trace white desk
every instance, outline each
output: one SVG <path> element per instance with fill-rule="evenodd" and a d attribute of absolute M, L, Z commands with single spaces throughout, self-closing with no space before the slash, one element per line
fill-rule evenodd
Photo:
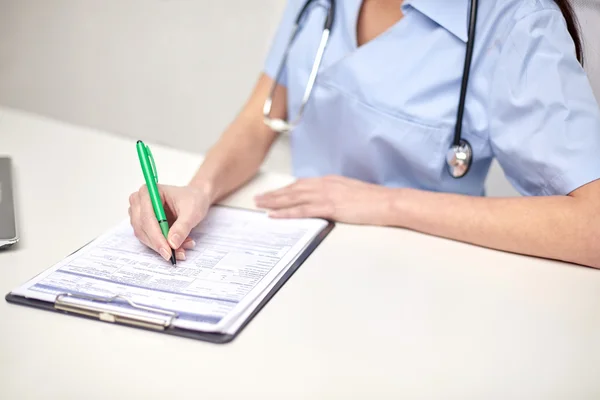
<path fill-rule="evenodd" d="M 227 399 L 231 398 L 264 399 L 402 398 L 423 399 L 600 399 L 600 271 L 492 251 L 397 229 L 338 225 L 327 239 L 232 344 L 221 346 L 61 315 L 0 302 L 0 399 Z M 17 247 L 0 253 L 0 292 L 4 295 L 127 216 L 128 195 L 142 184 L 134 141 L 124 139 L 0 108 L 0 152 L 14 157 L 22 242 Z M 153 145 L 161 182 L 185 183 L 198 166 L 201 157 Z M 252 194 L 290 181 L 289 176 L 263 175 L 227 201 L 231 204 L 252 207 Z"/>

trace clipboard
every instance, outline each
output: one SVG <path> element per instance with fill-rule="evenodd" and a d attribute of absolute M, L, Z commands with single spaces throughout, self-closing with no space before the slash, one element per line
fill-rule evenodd
<path fill-rule="evenodd" d="M 60 293 L 53 302 L 43 301 L 9 293 L 4 297 L 8 303 L 40 309 L 77 317 L 134 328 L 208 342 L 215 344 L 226 344 L 232 342 L 267 304 L 299 268 L 329 234 L 335 226 L 334 222 L 328 221 L 326 226 L 310 243 L 300 254 L 280 279 L 275 284 L 234 333 L 203 332 L 174 326 L 173 322 L 177 317 L 175 312 L 139 305 L 121 296 L 106 298 L 85 295 L 66 293 Z M 125 302 L 130 309 L 144 311 L 152 316 L 144 317 L 125 311 L 106 310 L 107 305 Z M 76 299 L 89 301 L 95 305 L 76 305 L 67 301 L 66 299 Z M 72 253 L 74 254 L 86 247 L 89 243 Z"/>

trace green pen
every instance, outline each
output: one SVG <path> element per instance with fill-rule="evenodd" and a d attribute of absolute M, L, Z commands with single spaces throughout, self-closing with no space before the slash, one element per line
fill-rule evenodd
<path fill-rule="evenodd" d="M 138 139 L 136 147 L 142 170 L 148 190 L 152 205 L 161 230 L 165 238 L 168 238 L 169 227 L 165 212 L 162 203 L 157 185 L 158 181 L 158 177 L 156 168 L 150 148 Z M 176 263 L 175 252 L 172 248 L 171 261 L 174 266 Z"/>

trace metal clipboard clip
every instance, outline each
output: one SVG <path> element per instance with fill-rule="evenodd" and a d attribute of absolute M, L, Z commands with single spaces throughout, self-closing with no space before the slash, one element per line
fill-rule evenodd
<path fill-rule="evenodd" d="M 164 330 L 171 326 L 172 322 L 178 316 L 175 312 L 139 305 L 123 296 L 117 295 L 109 298 L 67 293 L 62 293 L 56 296 L 54 307 L 58 310 L 75 313 L 91 317 L 95 317 L 104 322 L 119 323 L 157 330 Z M 134 309 L 156 314 L 160 314 L 160 316 L 144 316 L 124 310 L 107 310 L 98 304 L 84 305 L 65 301 L 65 298 L 70 298 L 84 300 L 104 304 L 116 303 L 118 299 L 123 300 Z"/>

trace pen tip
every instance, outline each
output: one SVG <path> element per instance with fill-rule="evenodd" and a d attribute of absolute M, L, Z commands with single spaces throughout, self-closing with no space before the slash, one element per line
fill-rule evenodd
<path fill-rule="evenodd" d="M 176 259 L 175 254 L 173 251 L 171 258 L 172 265 L 176 265 Z"/>

